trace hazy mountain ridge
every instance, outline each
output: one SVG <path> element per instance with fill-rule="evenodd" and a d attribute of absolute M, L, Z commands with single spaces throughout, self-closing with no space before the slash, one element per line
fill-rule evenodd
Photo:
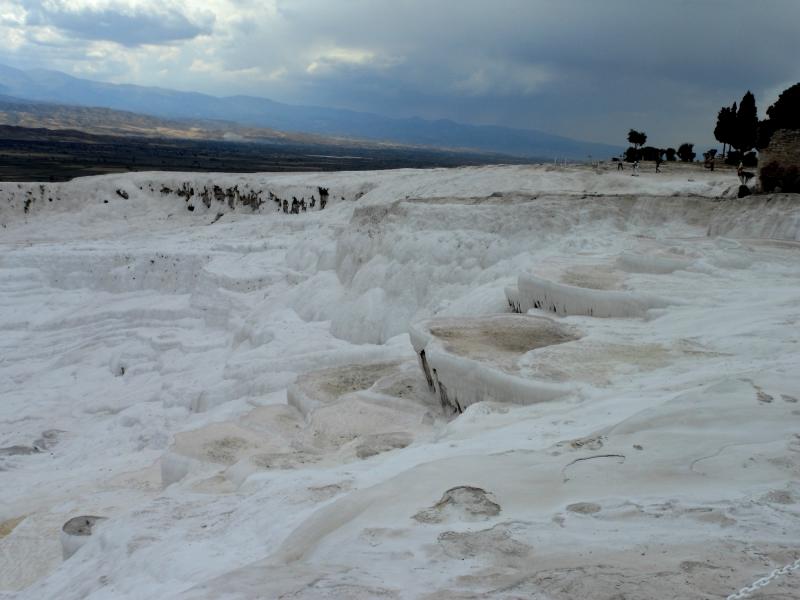
<path fill-rule="evenodd" d="M 543 132 L 495 126 L 468 125 L 446 120 L 431 121 L 419 118 L 397 119 L 370 113 L 323 107 L 289 105 L 267 99 L 248 96 L 217 97 L 195 92 L 183 92 L 161 88 L 96 82 L 77 78 L 59 72 L 42 70 L 23 71 L 0 65 L 0 94 L 24 99 L 82 106 L 103 107 L 171 119 L 220 120 L 255 127 L 328 136 L 343 136 L 418 145 L 475 150 L 546 159 L 561 157 L 585 160 L 588 155 L 603 157 L 617 154 L 621 148 L 611 145 L 583 142 Z"/>
<path fill-rule="evenodd" d="M 32 100 L 0 95 L 0 125 L 37 129 L 64 130 L 73 130 L 95 135 L 106 135 L 227 141 L 247 141 L 269 143 L 314 143 L 328 145 L 366 146 L 371 147 L 386 146 L 376 142 L 300 133 L 288 133 L 262 127 L 249 127 L 227 121 L 188 119 L 171 119 L 110 108 L 60 104 L 38 100 Z"/>

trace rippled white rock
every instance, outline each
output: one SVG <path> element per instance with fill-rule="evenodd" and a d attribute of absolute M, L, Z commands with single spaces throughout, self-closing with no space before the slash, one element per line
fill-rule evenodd
<path fill-rule="evenodd" d="M 18 598 L 326 597 L 483 597 L 619 594 L 618 584 L 639 597 L 724 596 L 795 557 L 800 536 L 796 427 L 800 405 L 796 324 L 800 322 L 798 202 L 791 196 L 729 200 L 738 184 L 734 174 L 666 165 L 664 174 L 625 175 L 586 168 L 500 167 L 363 173 L 251 174 L 142 173 L 82 179 L 56 184 L 0 184 L 0 448 L 39 448 L 0 455 L 0 596 Z M 639 318 L 547 313 L 559 327 L 580 332 L 581 339 L 508 355 L 485 347 L 448 365 L 445 351 L 435 359 L 470 404 L 460 416 L 445 416 L 414 360 L 420 323 L 445 318 L 463 324 L 509 311 L 504 291 L 526 273 L 589 292 L 593 307 L 600 292 L 646 294 L 671 301 Z M 192 200 L 168 192 L 187 184 L 197 190 L 210 185 L 309 197 L 320 185 L 331 188 L 327 209 L 287 216 L 267 201 L 259 207 Z M 63 562 L 59 529 L 78 513 L 108 517 L 74 556 Z M 560 392 L 533 404 L 505 403 L 511 378 Z M 348 387 L 353 365 L 400 364 L 365 390 Z M 322 371 L 343 394 L 317 394 L 326 385 Z M 769 591 L 791 597 L 789 578 Z"/>

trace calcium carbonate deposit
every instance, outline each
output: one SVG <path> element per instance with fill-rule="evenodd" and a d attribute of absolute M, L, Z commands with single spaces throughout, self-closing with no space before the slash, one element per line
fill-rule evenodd
<path fill-rule="evenodd" d="M 794 195 L 735 197 L 739 182 L 733 173 L 676 167 L 635 177 L 600 167 L 519 166 L 326 174 L 222 174 L 144 173 L 86 178 L 63 184 L 2 183 L 0 192 L 0 599 L 220 598 L 579 599 L 722 598 L 800 557 L 800 198 Z M 788 572 L 752 597 L 799 598 L 800 575 Z"/>

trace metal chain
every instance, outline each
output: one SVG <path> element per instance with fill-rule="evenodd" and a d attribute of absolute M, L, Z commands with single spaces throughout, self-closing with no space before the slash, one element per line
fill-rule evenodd
<path fill-rule="evenodd" d="M 759 589 L 767 586 L 775 579 L 781 576 L 788 574 L 793 571 L 800 569 L 800 558 L 781 568 L 773 570 L 770 574 L 757 580 L 750 585 L 743 588 L 736 593 L 727 596 L 726 600 L 740 600 L 746 598 Z"/>

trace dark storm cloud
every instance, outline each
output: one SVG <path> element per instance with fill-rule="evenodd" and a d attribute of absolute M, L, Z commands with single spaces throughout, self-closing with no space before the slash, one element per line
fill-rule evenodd
<path fill-rule="evenodd" d="M 388 70 L 361 73 L 358 77 L 346 72 L 307 81 L 315 96 L 328 102 L 368 109 L 458 118 L 463 120 L 540 128 L 586 138 L 623 143 L 627 127 L 649 128 L 665 144 L 676 143 L 687 136 L 711 142 L 709 122 L 720 106 L 738 99 L 750 88 L 767 103 L 766 92 L 783 83 L 800 79 L 800 38 L 795 31 L 800 20 L 800 3 L 795 0 L 766 0 L 758 3 L 739 0 L 669 1 L 639 0 L 563 0 L 559 2 L 527 0 L 438 2 L 408 1 L 393 4 L 355 1 L 344 4 L 295 0 L 279 4 L 284 18 L 300 30 L 332 37 L 339 43 L 379 49 L 387 55 L 404 58 Z"/>
<path fill-rule="evenodd" d="M 137 46 L 143 44 L 160 44 L 183 40 L 188 40 L 211 32 L 214 18 L 211 13 L 199 22 L 191 20 L 178 9 L 160 4 L 132 6 L 124 5 L 110 5 L 102 7 L 85 6 L 76 7 L 67 2 L 50 2 L 28 1 L 23 4 L 27 11 L 25 22 L 30 26 L 47 26 L 55 28 L 75 38 L 87 40 L 100 40 L 111 41 L 127 46 Z"/>

